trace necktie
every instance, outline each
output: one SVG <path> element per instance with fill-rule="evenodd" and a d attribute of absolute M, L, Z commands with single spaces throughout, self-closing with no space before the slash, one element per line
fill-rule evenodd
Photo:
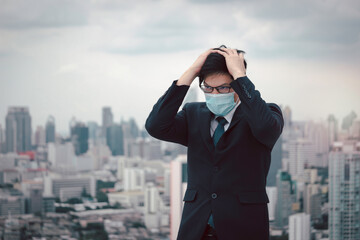
<path fill-rule="evenodd" d="M 217 143 L 221 137 L 224 132 L 224 126 L 227 122 L 227 120 L 223 117 L 219 117 L 215 119 L 218 121 L 218 125 L 214 132 L 213 136 L 213 140 L 215 147 Z"/>
<path fill-rule="evenodd" d="M 224 126 L 227 122 L 227 120 L 223 117 L 219 117 L 215 119 L 218 121 L 218 125 L 214 132 L 213 136 L 213 140 L 215 147 L 216 145 L 223 134 L 225 132 L 224 127 Z M 214 226 L 213 215 L 211 214 L 209 218 L 208 223 L 211 227 L 215 228 Z"/>

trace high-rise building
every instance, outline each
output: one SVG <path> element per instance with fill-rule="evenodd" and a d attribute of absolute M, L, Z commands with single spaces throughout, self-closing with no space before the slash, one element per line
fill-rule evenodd
<path fill-rule="evenodd" d="M 53 116 L 49 116 L 47 120 L 45 129 L 46 133 L 46 143 L 53 142 L 55 142 L 55 118 Z"/>
<path fill-rule="evenodd" d="M 319 184 L 306 184 L 304 188 L 303 199 L 304 212 L 310 215 L 312 220 L 320 220 L 321 218 L 321 201 L 322 197 L 321 192 L 321 185 Z"/>
<path fill-rule="evenodd" d="M 61 201 L 65 201 L 73 197 L 80 198 L 83 192 L 84 191 L 91 196 L 95 197 L 96 182 L 94 177 L 91 176 L 87 177 L 88 176 L 80 177 L 71 176 L 64 178 L 60 178 L 44 177 L 44 196 L 54 196 L 60 198 Z"/>
<path fill-rule="evenodd" d="M 31 132 L 32 134 L 31 125 L 31 117 L 29 113 L 29 109 L 26 107 L 9 107 L 8 112 L 6 118 L 6 142 L 7 152 L 25 152 L 31 150 Z"/>
<path fill-rule="evenodd" d="M 346 115 L 343 119 L 341 128 L 344 130 L 348 130 L 351 126 L 353 122 L 357 117 L 356 113 L 354 111 L 350 112 L 347 116 Z"/>
<path fill-rule="evenodd" d="M 37 126 L 36 130 L 34 134 L 34 145 L 39 146 L 45 146 L 46 136 L 45 130 L 43 126 Z"/>
<path fill-rule="evenodd" d="M 356 239 L 360 239 L 360 142 L 348 141 L 350 142 L 335 142 L 332 147 L 329 157 L 329 239 L 334 240 L 341 239 L 345 240 Z"/>
<path fill-rule="evenodd" d="M 159 196 L 159 193 L 154 183 L 147 183 L 145 190 L 145 211 L 148 213 L 154 214 L 155 213 L 159 210 L 159 204 L 158 200 Z"/>
<path fill-rule="evenodd" d="M 153 139 L 149 140 L 146 140 L 144 144 L 144 153 L 143 158 L 147 160 L 157 160 L 162 159 L 163 153 L 162 155 L 161 145 L 161 141 Z"/>
<path fill-rule="evenodd" d="M 17 215 L 24 214 L 25 212 L 25 198 L 22 194 L 22 193 L 15 189 L 1 189 L 0 187 L 0 216 Z"/>
<path fill-rule="evenodd" d="M 131 137 L 134 139 L 138 138 L 140 135 L 139 129 L 137 124 L 134 118 L 130 118 L 129 121 L 129 129 Z"/>
<path fill-rule="evenodd" d="M 352 124 L 350 128 L 349 129 L 349 136 L 351 139 L 355 139 L 359 141 L 360 141 L 360 119 L 355 119 Z"/>
<path fill-rule="evenodd" d="M 314 146 L 313 146 L 312 142 L 306 139 L 299 139 L 295 140 L 291 140 L 288 142 L 289 158 L 289 173 L 291 177 L 296 179 L 303 178 L 304 172 L 304 170 L 306 166 L 310 166 L 312 162 L 315 158 Z"/>
<path fill-rule="evenodd" d="M 33 213 L 42 212 L 43 210 L 43 194 L 42 196 L 43 190 L 40 188 L 35 188 L 30 190 L 29 209 L 30 211 L 28 212 Z"/>
<path fill-rule="evenodd" d="M 329 142 L 328 131 L 324 122 L 316 122 L 308 121 L 305 127 L 305 137 L 310 140 L 313 146 L 314 154 L 312 161 L 310 164 L 312 166 L 323 167 L 327 167 L 328 163 Z"/>
<path fill-rule="evenodd" d="M 96 122 L 90 121 L 87 124 L 87 125 L 89 129 L 89 139 L 93 141 L 94 143 L 98 138 L 99 136 L 100 138 L 101 130 L 99 133 L 100 128 Z"/>
<path fill-rule="evenodd" d="M 286 141 L 290 139 L 291 135 L 292 127 L 293 129 L 292 122 L 292 112 L 289 106 L 284 107 L 286 108 L 282 108 L 282 110 L 284 121 L 284 126 L 282 134 L 283 138 L 283 141 Z"/>
<path fill-rule="evenodd" d="M 283 156 L 282 145 L 283 139 L 281 135 L 278 140 L 276 142 L 272 150 L 271 155 L 271 162 L 269 170 L 267 177 L 267 181 L 266 186 L 276 186 L 276 175 L 279 169 L 282 169 L 282 154 Z"/>
<path fill-rule="evenodd" d="M 107 138 L 106 137 L 107 131 L 107 128 L 113 125 L 113 116 L 112 111 L 110 107 L 103 107 L 102 110 L 102 121 L 103 137 Z"/>
<path fill-rule="evenodd" d="M 71 126 L 71 139 L 74 146 L 75 152 L 76 155 L 80 155 L 86 153 L 88 149 L 89 130 L 87 126 L 84 123 L 78 122 L 73 126 Z"/>
<path fill-rule="evenodd" d="M 160 211 L 160 202 L 159 193 L 157 187 L 152 183 L 147 183 L 146 187 L 145 188 L 145 193 L 144 210 L 145 224 L 148 229 L 155 228 L 155 229 L 160 227 L 160 216 L 161 218 Z"/>
<path fill-rule="evenodd" d="M 275 215 L 275 222 L 276 226 L 281 227 L 281 228 L 287 225 L 288 225 L 288 218 L 292 213 L 292 205 L 295 201 L 295 197 L 296 193 L 295 189 L 295 185 L 291 178 L 291 176 L 288 172 L 280 170 L 279 169 L 277 176 L 277 201 Z"/>
<path fill-rule="evenodd" d="M 25 212 L 25 198 L 22 196 L 0 196 L 0 216 L 8 216 L 9 214 L 16 215 L 24 214 Z"/>
<path fill-rule="evenodd" d="M 124 168 L 124 191 L 141 191 L 144 189 L 145 181 L 145 173 L 143 169 L 135 168 Z"/>
<path fill-rule="evenodd" d="M 5 134 L 3 129 L 0 123 L 0 153 L 4 153 L 6 152 L 5 139 Z"/>
<path fill-rule="evenodd" d="M 54 143 L 50 142 L 49 144 L 48 142 L 48 160 L 51 164 L 53 169 L 74 169 L 75 167 L 75 163 L 74 161 L 75 157 L 75 153 L 73 144 L 70 142 L 58 143 Z"/>
<path fill-rule="evenodd" d="M 122 127 L 120 124 L 112 124 L 114 125 L 108 127 L 106 133 L 106 141 L 107 145 L 111 151 L 113 156 L 122 155 L 124 155 L 124 135 Z"/>
<path fill-rule="evenodd" d="M 298 213 L 289 216 L 289 240 L 310 240 L 310 215 L 305 213 Z"/>
<path fill-rule="evenodd" d="M 187 159 L 186 155 L 180 155 L 170 163 L 170 172 L 171 176 L 170 191 L 171 192 L 170 197 L 170 239 L 175 240 L 177 236 L 180 225 L 183 207 L 183 201 L 184 195 L 186 191 L 187 185 Z"/>
<path fill-rule="evenodd" d="M 338 140 L 338 122 L 334 115 L 332 114 L 330 115 L 329 115 L 327 120 L 328 136 L 329 139 L 328 140 L 329 145 L 328 148 L 330 148 L 334 142 Z"/>
<path fill-rule="evenodd" d="M 277 188 L 275 187 L 266 187 L 266 192 L 268 196 L 269 200 L 268 207 L 269 217 L 269 221 L 274 221 L 275 219 L 275 215 L 277 200 Z"/>

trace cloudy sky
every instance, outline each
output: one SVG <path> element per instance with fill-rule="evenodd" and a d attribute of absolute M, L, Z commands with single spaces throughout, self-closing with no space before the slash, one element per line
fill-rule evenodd
<path fill-rule="evenodd" d="M 94 0 L 90 1 L 62 0 L 0 0 L 0 124 L 4 126 L 8 106 L 29 106 L 34 128 L 38 125 L 44 125 L 48 116 L 54 115 L 58 131 L 67 132 L 69 122 L 72 117 L 85 122 L 92 120 L 101 123 L 101 107 L 112 106 L 115 121 L 126 120 L 133 116 L 141 127 L 153 105 L 174 80 L 178 78 L 204 50 L 224 44 L 230 47 L 245 50 L 248 63 L 248 75 L 266 102 L 272 102 L 292 108 L 293 120 L 325 120 L 332 112 L 339 120 L 352 111 L 360 115 L 360 3 L 356 0 L 311 0 L 299 1 L 277 0 L 240 1 L 192 0 L 169 1 L 161 0 L 146 1 Z M 199 100 L 203 99 L 199 91 Z"/>

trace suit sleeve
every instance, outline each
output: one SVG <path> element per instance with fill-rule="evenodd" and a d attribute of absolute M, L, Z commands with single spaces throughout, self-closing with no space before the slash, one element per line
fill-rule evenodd
<path fill-rule="evenodd" d="M 178 111 L 190 86 L 177 86 L 176 83 L 178 81 L 174 81 L 170 87 L 165 93 L 157 102 L 154 106 L 147 119 L 145 125 L 146 129 L 150 135 L 158 139 L 178 143 L 187 146 L 187 124 L 185 111 L 186 113 L 186 104 L 180 112 Z"/>
<path fill-rule="evenodd" d="M 281 134 L 284 125 L 284 121 L 281 110 L 279 106 L 273 103 L 268 104 L 262 99 L 259 91 L 255 89 L 254 85 L 246 75 L 245 77 L 241 77 L 233 81 L 231 85 L 235 92 L 238 94 L 242 104 L 244 104 L 243 109 L 249 125 L 253 134 L 257 140 L 271 149 L 274 145 Z"/>

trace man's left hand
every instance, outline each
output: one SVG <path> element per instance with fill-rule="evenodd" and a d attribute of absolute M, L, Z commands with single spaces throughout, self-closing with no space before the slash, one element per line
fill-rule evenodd
<path fill-rule="evenodd" d="M 227 67 L 229 72 L 233 77 L 235 79 L 246 76 L 246 71 L 244 63 L 244 52 L 238 53 L 236 49 L 222 48 L 220 49 L 222 50 L 216 50 L 216 52 L 224 56 L 225 58 Z"/>

